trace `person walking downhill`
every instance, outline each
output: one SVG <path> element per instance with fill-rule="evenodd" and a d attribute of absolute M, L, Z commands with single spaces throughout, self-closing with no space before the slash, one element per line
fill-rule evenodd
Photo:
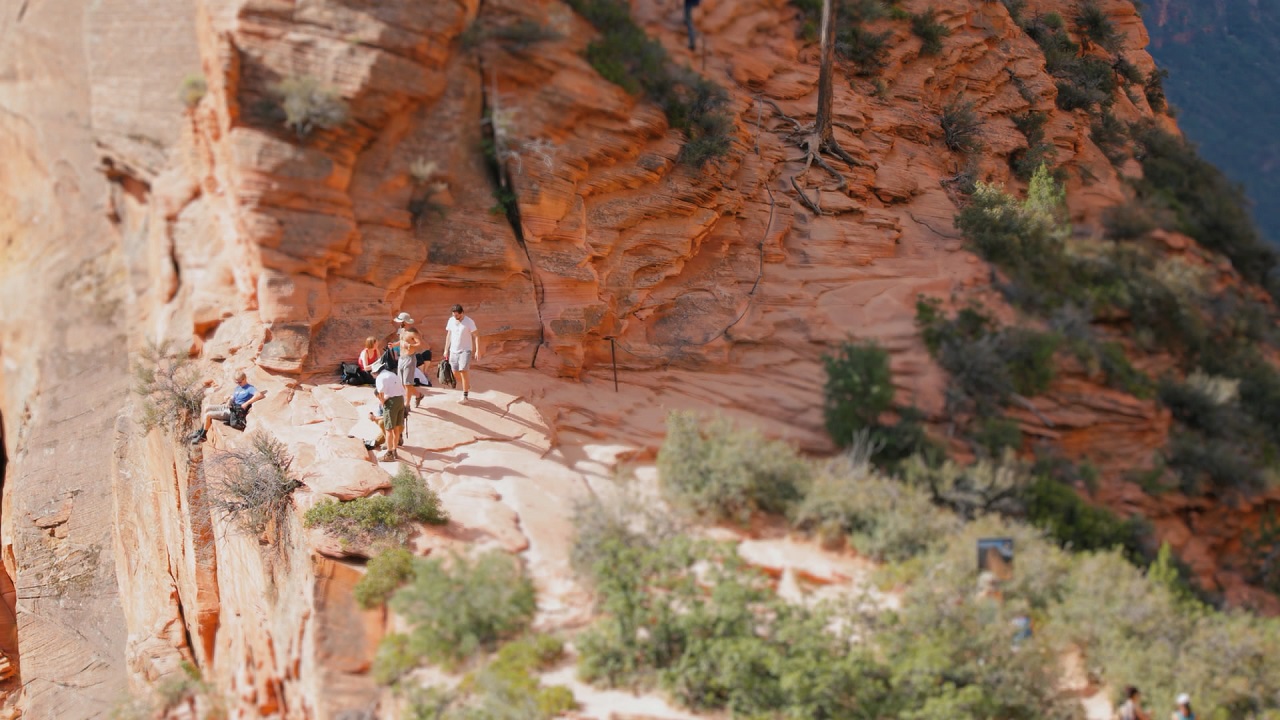
<path fill-rule="evenodd" d="M 1126 687 L 1124 692 L 1125 700 L 1120 707 L 1117 713 L 1118 720 L 1151 720 L 1150 715 L 1143 710 L 1141 704 L 1141 693 L 1139 689 L 1132 685 Z"/>
<path fill-rule="evenodd" d="M 407 413 L 405 402 L 405 389 L 398 376 L 391 368 L 385 356 L 373 365 L 377 375 L 375 381 L 375 394 L 382 406 L 382 425 L 385 435 L 387 450 L 378 460 L 386 462 L 398 460 L 397 451 L 400 444 L 401 432 Z"/>
<path fill-rule="evenodd" d="M 459 303 L 452 306 L 452 316 L 446 324 L 446 337 L 445 346 L 451 368 L 463 393 L 460 401 L 466 402 L 470 387 L 469 373 L 473 360 L 479 360 L 481 356 L 477 326 L 470 317 L 465 316 L 463 308 Z"/>

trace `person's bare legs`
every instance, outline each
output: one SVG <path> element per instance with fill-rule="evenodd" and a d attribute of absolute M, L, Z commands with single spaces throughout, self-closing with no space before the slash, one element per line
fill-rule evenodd
<path fill-rule="evenodd" d="M 469 392 L 470 387 L 469 376 L 469 371 L 455 371 L 455 375 L 462 390 L 465 393 Z"/>

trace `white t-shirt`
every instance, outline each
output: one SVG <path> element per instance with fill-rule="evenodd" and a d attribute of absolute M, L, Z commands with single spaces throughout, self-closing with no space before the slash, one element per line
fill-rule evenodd
<path fill-rule="evenodd" d="M 377 376 L 375 380 L 375 385 L 376 391 L 386 398 L 405 395 L 405 388 L 401 380 L 395 373 L 388 369 L 384 369 Z"/>
<path fill-rule="evenodd" d="M 461 321 L 454 317 L 450 317 L 445 328 L 449 334 L 450 342 L 448 350 L 450 353 L 463 352 L 469 352 L 473 350 L 473 335 L 478 331 L 475 323 L 470 316 L 464 316 Z"/>

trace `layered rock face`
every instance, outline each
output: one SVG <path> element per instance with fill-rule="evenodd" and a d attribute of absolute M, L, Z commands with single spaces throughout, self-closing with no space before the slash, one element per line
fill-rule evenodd
<path fill-rule="evenodd" d="M 463 303 L 485 337 L 484 404 L 463 414 L 432 403 L 410 423 L 416 463 L 459 521 L 454 535 L 417 535 L 417 552 L 487 544 L 523 554 L 539 583 L 541 624 L 571 628 L 590 608 L 568 573 L 565 522 L 574 499 L 590 492 L 621 461 L 651 458 L 667 409 L 694 406 L 746 417 L 817 452 L 831 449 L 821 427 L 821 354 L 847 337 L 876 339 L 891 350 L 901 398 L 940 418 L 946 378 L 927 356 L 913 321 L 916 296 L 988 296 L 989 268 L 963 249 L 948 183 L 964 160 L 944 147 L 938 115 L 956 97 L 971 99 L 983 123 L 981 178 L 1012 183 L 1006 158 L 1025 143 L 1010 116 L 1033 109 L 1048 113 L 1047 136 L 1068 173 L 1072 220 L 1083 229 L 1124 197 L 1121 174 L 1094 144 L 1084 115 L 1058 111 L 1042 54 L 999 3 L 968 0 L 937 8 L 950 33 L 940 57 L 925 57 L 904 23 L 885 23 L 891 49 L 881 81 L 840 77 L 835 87 L 836 138 L 859 162 L 840 184 L 797 161 L 788 118 L 809 122 L 816 102 L 817 50 L 798 39 L 794 9 L 782 0 L 704 0 L 696 18 L 706 46 L 687 52 L 676 7 L 657 0 L 636 0 L 632 14 L 675 57 L 727 89 L 735 129 L 729 155 L 698 170 L 676 162 L 683 139 L 658 109 L 601 78 L 582 56 L 595 31 L 561 0 L 339 1 L 273 0 L 108 0 L 87 7 L 71 2 L 24 3 L 1 17 L 0 210 L 0 415 L 4 422 L 3 592 L 12 580 L 17 636 L 0 634 L 27 717 L 94 717 L 133 690 L 197 666 L 244 717 L 334 717 L 379 706 L 368 668 L 387 619 L 354 607 L 355 553 L 301 527 L 301 512 L 322 497 L 354 498 L 385 488 L 387 477 L 355 441 L 369 398 L 326 387 L 339 360 L 353 360 L 365 336 L 383 337 L 398 311 L 411 312 L 437 353 L 449 305 Z M 129 351 L 164 338 L 178 343 L 220 387 L 233 367 L 270 392 L 250 423 L 284 442 L 307 480 L 289 520 L 258 538 L 228 527 L 207 511 L 205 463 L 244 439 L 218 436 L 206 451 L 189 452 L 162 428 L 143 432 L 129 390 Z M 1168 412 L 1069 374 L 1017 418 L 1027 432 L 1097 461 L 1109 482 L 1146 465 L 1169 433 Z M 1191 526 L 1183 507 L 1141 505 L 1173 542 L 1214 558 L 1238 537 Z M 1142 23 L 1127 0 L 1102 4 L 1123 35 L 1123 54 L 1144 73 L 1152 68 Z M 341 122 L 288 126 L 287 93 L 309 83 L 319 104 L 341 100 Z M 1114 112 L 1125 121 L 1152 116 L 1144 99 L 1118 98 Z M 522 21 L 544 28 L 536 43 L 510 40 Z M 794 194 L 792 177 L 825 213 L 814 217 Z M 1108 489 L 1116 504 L 1140 504 L 1120 482 Z M 1211 563 L 1196 571 L 1225 586 L 1231 579 Z M 610 364 L 615 358 L 624 389 L 613 395 Z"/>

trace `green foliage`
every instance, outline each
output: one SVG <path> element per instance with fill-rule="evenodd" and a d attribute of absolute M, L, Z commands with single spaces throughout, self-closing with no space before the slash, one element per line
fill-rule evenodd
<path fill-rule="evenodd" d="M 1078 8 L 1075 18 L 1076 29 L 1079 34 L 1098 46 L 1110 52 L 1118 51 L 1122 39 L 1111 20 L 1097 3 L 1093 0 L 1085 0 Z"/>
<path fill-rule="evenodd" d="M 516 52 L 522 52 L 537 44 L 563 39 L 562 35 L 550 26 L 527 19 L 522 18 L 513 23 L 495 26 L 491 28 L 485 33 L 486 37 L 491 38 L 507 49 Z"/>
<path fill-rule="evenodd" d="M 976 306 L 964 307 L 949 319 L 942 313 L 938 300 L 922 299 L 918 300 L 916 321 L 921 330 L 926 345 L 937 360 L 952 376 L 952 387 L 948 389 L 948 403 L 953 409 L 975 412 L 979 415 L 991 415 L 1015 395 L 1032 396 L 1044 392 L 1055 376 L 1054 356 L 1061 345 L 1061 339 L 1056 333 L 1046 333 L 1018 327 L 999 328 L 993 319 Z"/>
<path fill-rule="evenodd" d="M 849 445 L 857 431 L 879 425 L 879 418 L 891 407 L 895 391 L 890 370 L 888 353 L 872 340 L 865 343 L 844 342 L 833 355 L 825 355 L 823 359 L 827 377 L 824 393 L 825 401 L 824 409 L 828 433 L 840 447 Z"/>
<path fill-rule="evenodd" d="M 1044 128 L 1048 118 L 1047 112 L 1039 111 L 1029 111 L 1025 113 L 1011 116 L 1015 126 L 1027 140 L 1027 147 L 1013 152 L 1010 156 L 1010 166 L 1021 181 L 1029 182 L 1040 166 L 1050 166 L 1056 154 L 1054 147 L 1046 140 Z"/>
<path fill-rule="evenodd" d="M 828 462 L 818 474 L 803 500 L 792 509 L 789 517 L 794 528 L 818 538 L 826 545 L 838 545 L 845 540 L 861 554 L 879 561 L 902 561 L 932 549 L 939 540 L 958 528 L 957 517 L 934 506 L 929 494 L 920 488 L 888 478 L 874 471 L 865 459 L 859 460 L 848 456 Z"/>
<path fill-rule="evenodd" d="M 648 37 L 631 17 L 629 5 L 625 0 L 569 0 L 569 4 L 600 32 L 600 37 L 589 44 L 586 50 L 586 58 L 601 76 L 632 94 L 643 94 L 663 108 L 672 127 L 683 130 L 687 141 L 681 152 L 680 161 L 693 167 L 701 167 L 706 161 L 728 154 L 735 125 L 726 110 L 728 96 L 722 88 L 687 67 L 676 67 L 660 43 Z"/>
<path fill-rule="evenodd" d="M 1038 476 L 1024 491 L 1027 509 L 1027 521 L 1044 531 L 1064 548 L 1080 551 L 1120 548 L 1133 560 L 1142 557 L 1141 539 L 1146 533 L 1146 526 L 1137 518 L 1123 520 L 1107 509 L 1088 504 L 1073 488 L 1045 476 Z"/>
<path fill-rule="evenodd" d="M 1221 253 L 1229 258 L 1237 271 L 1251 281 L 1265 286 L 1277 261 L 1276 252 L 1261 239 L 1247 211 L 1247 203 L 1240 187 L 1229 181 L 1217 168 L 1200 158 L 1195 149 L 1184 140 L 1166 132 L 1153 123 L 1134 126 L 1132 134 L 1141 151 L 1138 156 L 1143 168 L 1143 175 L 1137 186 L 1140 196 L 1170 208 L 1177 219 L 1177 229 L 1191 236 L 1202 246 Z"/>
<path fill-rule="evenodd" d="M 215 512 L 229 519 L 247 533 L 260 536 L 267 532 L 282 533 L 286 531 L 292 504 L 291 495 L 302 484 L 291 468 L 293 459 L 284 444 L 265 432 L 255 432 L 250 438 L 249 448 L 222 451 L 209 460 L 206 474 L 210 481 L 210 492 L 206 500 Z"/>
<path fill-rule="evenodd" d="M 981 149 L 981 122 L 974 111 L 974 102 L 955 99 L 946 105 L 939 120 L 945 143 L 950 150 L 963 153 L 974 153 Z"/>
<path fill-rule="evenodd" d="M 1247 531 L 1242 539 L 1243 550 L 1246 560 L 1245 570 L 1250 581 L 1274 593 L 1280 593 L 1280 521 L 1273 507 L 1264 514 L 1258 527 Z"/>
<path fill-rule="evenodd" d="M 184 77 L 179 88 L 178 97 L 185 107 L 189 109 L 193 109 L 207 93 L 208 87 L 205 77 L 201 74 L 191 74 Z"/>
<path fill-rule="evenodd" d="M 833 0 L 833 22 L 835 26 L 835 39 L 834 52 L 837 58 L 852 63 L 858 75 L 871 76 L 883 69 L 888 48 L 887 41 L 892 35 L 892 31 L 875 32 L 866 28 L 866 24 L 886 16 L 886 6 L 879 0 Z M 819 29 L 823 0 L 792 0 L 792 4 L 801 12 L 800 36 L 810 42 L 819 40 Z"/>
<path fill-rule="evenodd" d="M 1010 419 L 998 416 L 992 416 L 983 419 L 978 430 L 974 433 L 973 438 L 981 451 L 987 458 L 1000 458 L 1008 449 L 1016 452 L 1021 449 L 1023 442 L 1022 432 L 1018 424 Z"/>
<path fill-rule="evenodd" d="M 534 673 L 548 669 L 558 661 L 563 653 L 563 644 L 555 638 L 540 635 L 507 643 L 498 652 L 496 658 L 481 669 L 466 676 L 456 689 L 436 688 L 420 689 L 410 693 L 410 717 L 426 720 L 549 720 L 577 707 L 570 689 L 562 686 L 543 687 Z"/>
<path fill-rule="evenodd" d="M 1160 225 L 1154 212 L 1141 202 L 1132 201 L 1110 207 L 1104 210 L 1102 217 L 1103 226 L 1107 237 L 1116 240 L 1132 240 L 1144 237 Z"/>
<path fill-rule="evenodd" d="M 147 431 L 159 427 L 171 433 L 171 437 L 181 437 L 191 432 L 199 420 L 204 391 L 196 365 L 184 354 L 175 349 L 167 341 L 159 343 L 148 343 L 133 366 L 133 390 L 141 399 L 142 408 L 138 423 Z"/>
<path fill-rule="evenodd" d="M 425 481 L 406 466 L 402 466 L 396 476 L 392 478 L 392 489 L 388 495 L 376 495 L 344 502 L 325 500 L 315 505 L 306 512 L 303 523 L 307 527 L 320 527 L 345 541 L 362 543 L 393 542 L 402 539 L 409 523 L 418 522 L 437 525 L 447 524 L 449 517 L 443 508 L 437 494 L 425 486 Z"/>
<path fill-rule="evenodd" d="M 518 560 L 500 551 L 493 551 L 472 559 L 455 554 L 446 561 L 436 558 L 414 560 L 414 576 L 411 582 L 394 593 L 389 604 L 391 609 L 406 620 L 411 629 L 407 635 L 392 635 L 385 639 L 376 659 L 375 672 L 384 683 L 424 661 L 455 667 L 481 652 L 494 649 L 499 642 L 518 635 L 532 618 L 535 607 L 533 587 Z"/>
<path fill-rule="evenodd" d="M 668 417 L 666 438 L 658 455 L 658 468 L 664 489 L 672 495 L 678 505 L 713 520 L 745 522 L 756 512 L 781 513 L 801 495 L 803 486 L 808 482 L 809 468 L 786 443 L 766 440 L 755 430 L 740 430 L 724 419 L 717 419 L 703 425 L 697 416 L 690 413 L 674 412 Z"/>
<path fill-rule="evenodd" d="M 354 598 L 362 607 L 369 608 L 385 603 L 398 588 L 413 577 L 413 554 L 404 548 L 389 548 L 370 560 L 365 574 L 353 589 Z"/>
<path fill-rule="evenodd" d="M 283 113 L 284 126 L 295 132 L 299 138 L 307 137 L 314 129 L 327 129 L 336 127 L 347 121 L 348 107 L 337 91 L 322 84 L 313 76 L 291 76 L 283 79 L 271 87 L 270 91 Z"/>
<path fill-rule="evenodd" d="M 1153 68 L 1146 78 L 1144 84 L 1144 93 L 1149 105 L 1154 112 L 1159 113 L 1165 112 L 1168 107 L 1164 87 L 1164 82 L 1168 77 L 1168 70 L 1161 68 Z"/>
<path fill-rule="evenodd" d="M 1035 17 L 1023 24 L 1024 30 L 1040 45 L 1046 60 L 1046 69 L 1058 80 L 1056 84 L 1058 89 L 1057 105 L 1062 110 L 1090 109 L 1096 105 L 1109 106 L 1113 101 L 1113 94 L 1117 87 L 1114 70 L 1110 62 L 1101 58 L 1083 55 L 1080 46 L 1071 39 L 1060 17 L 1050 14 Z"/>
<path fill-rule="evenodd" d="M 922 13 L 911 15 L 911 31 L 922 40 L 921 55 L 938 55 L 942 49 L 942 40 L 951 34 L 950 29 L 937 21 L 935 8 L 929 7 Z"/>
<path fill-rule="evenodd" d="M 1112 163 L 1119 163 L 1127 158 L 1126 148 L 1128 139 L 1126 126 L 1111 113 L 1109 109 L 1104 109 L 1091 123 L 1090 139 L 1099 147 Z"/>

